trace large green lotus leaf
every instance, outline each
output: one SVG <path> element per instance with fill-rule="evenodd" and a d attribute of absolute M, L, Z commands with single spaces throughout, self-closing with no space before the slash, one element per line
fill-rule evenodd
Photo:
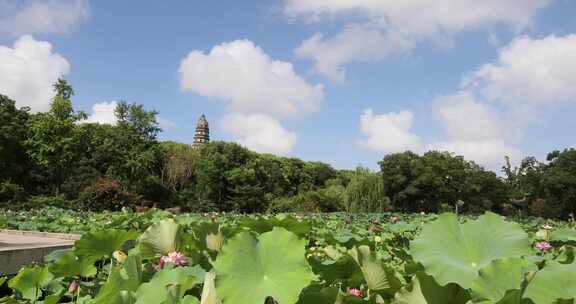
<path fill-rule="evenodd" d="M 358 286 L 364 282 L 364 276 L 359 266 L 350 255 L 346 254 L 335 261 L 333 260 L 324 260 L 312 255 L 308 261 L 314 272 L 320 276 L 320 278 L 330 284 L 334 284 L 343 283 L 348 286 Z"/>
<path fill-rule="evenodd" d="M 137 300 L 136 304 L 153 304 L 166 302 L 169 296 L 169 290 L 166 286 L 173 286 L 178 285 L 177 290 L 173 290 L 173 293 L 170 298 L 177 299 L 181 299 L 184 295 L 184 293 L 195 285 L 201 281 L 196 275 L 198 271 L 192 267 L 178 267 L 174 268 L 170 267 L 166 267 L 166 268 L 156 273 L 150 281 L 141 285 L 136 292 Z"/>
<path fill-rule="evenodd" d="M 410 285 L 401 289 L 395 296 L 394 300 L 391 302 L 394 304 L 462 304 L 467 303 L 470 298 L 466 290 L 455 284 L 449 284 L 445 286 L 440 286 L 434 279 L 434 278 L 421 272 L 414 276 Z"/>
<path fill-rule="evenodd" d="M 562 228 L 557 230 L 556 230 L 551 233 L 550 240 L 555 241 L 572 242 L 576 242 L 576 229 Z"/>
<path fill-rule="evenodd" d="M 134 303 L 135 298 L 134 293 L 138 288 L 142 280 L 142 263 L 140 255 L 128 255 L 128 256 L 122 265 L 116 268 L 110 275 L 107 282 L 101 288 L 95 300 L 94 304 L 119 304 Z"/>
<path fill-rule="evenodd" d="M 425 224 L 419 236 L 410 243 L 410 251 L 415 261 L 420 262 L 424 267 L 426 272 L 434 277 L 439 284 L 444 285 L 455 282 L 465 288 L 470 288 L 480 269 L 484 267 L 494 260 L 507 257 L 518 257 L 529 254 L 531 250 L 528 236 L 518 224 L 506 222 L 498 215 L 488 212 L 476 220 L 459 224 L 456 214 L 448 213 L 442 214 L 433 222 Z"/>
<path fill-rule="evenodd" d="M 97 269 L 94 265 L 94 261 L 89 259 L 79 259 L 73 251 L 68 251 L 57 258 L 50 266 L 50 271 L 57 277 L 71 277 L 76 276 L 89 277 L 93 277 L 97 273 Z"/>
<path fill-rule="evenodd" d="M 218 294 L 224 303 L 231 304 L 264 303 L 267 297 L 272 297 L 278 302 L 284 304 L 293 304 L 297 302 L 300 291 L 311 282 L 314 277 L 305 258 L 305 240 L 298 239 L 296 235 L 283 228 L 276 227 L 270 232 L 264 233 L 256 239 L 252 234 L 245 232 L 236 235 L 225 244 L 214 265 L 216 273 L 216 286 Z"/>
<path fill-rule="evenodd" d="M 471 289 L 475 297 L 479 300 L 487 300 L 504 304 L 517 304 L 521 303 L 521 295 L 523 291 L 525 283 L 525 277 L 528 272 L 539 270 L 535 264 L 520 258 L 505 258 L 494 261 L 479 271 L 479 275 L 473 282 Z"/>
<path fill-rule="evenodd" d="M 122 249 L 122 247 L 127 241 L 136 239 L 139 233 L 135 231 L 128 231 L 112 229 L 108 229 L 104 230 L 100 230 L 96 232 L 89 232 L 83 235 L 80 240 L 76 241 L 74 246 L 76 255 L 81 259 L 85 259 L 91 261 L 96 261 L 105 257 L 110 257 L 114 251 Z"/>
<path fill-rule="evenodd" d="M 158 255 L 166 255 L 177 250 L 178 247 L 180 226 L 172 219 L 166 219 L 155 223 L 148 228 L 139 238 L 139 248 L 143 258 L 147 259 L 156 257 Z"/>
<path fill-rule="evenodd" d="M 557 300 L 572 300 L 576 299 L 576 263 L 568 264 L 562 264 L 552 261 L 548 261 L 543 269 L 537 273 L 535 277 L 527 287 L 524 297 L 529 299 L 538 304 L 555 304 Z"/>
<path fill-rule="evenodd" d="M 362 271 L 365 280 L 369 289 L 375 291 L 385 294 L 392 297 L 400 288 L 402 284 L 400 280 L 396 276 L 393 269 L 387 266 L 372 252 L 368 246 L 362 245 L 364 246 L 355 247 L 350 250 L 350 254 L 357 263 Z"/>
<path fill-rule="evenodd" d="M 297 304 L 335 304 L 338 297 L 339 291 L 338 287 L 323 287 L 319 285 L 315 284 L 305 288 L 301 293 Z"/>
<path fill-rule="evenodd" d="M 16 276 L 9 281 L 9 287 L 13 289 L 18 291 L 22 296 L 24 298 L 35 302 L 42 294 L 41 288 L 42 288 L 49 284 L 52 279 L 53 279 L 53 275 L 49 271 L 47 267 L 35 266 L 27 267 L 21 269 Z"/>
<path fill-rule="evenodd" d="M 241 226 L 248 228 L 253 231 L 260 233 L 270 232 L 275 227 L 281 227 L 302 237 L 308 234 L 311 230 L 311 223 L 306 220 L 299 220 L 289 215 L 283 214 L 279 214 L 273 217 L 257 216 L 259 217 L 247 217 L 241 221 Z"/>

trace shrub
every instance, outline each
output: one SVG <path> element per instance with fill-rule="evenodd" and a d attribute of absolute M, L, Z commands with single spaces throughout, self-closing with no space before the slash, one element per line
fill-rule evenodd
<path fill-rule="evenodd" d="M 24 204 L 25 208 L 36 208 L 36 209 L 48 207 L 55 207 L 65 209 L 73 209 L 78 206 L 72 202 L 74 201 L 66 200 L 63 195 L 57 196 L 44 196 L 40 195 L 31 197 L 29 201 Z"/>
<path fill-rule="evenodd" d="M 559 218 L 563 216 L 562 211 L 562 206 L 553 203 L 548 200 L 540 199 L 535 199 L 530 205 L 530 213 L 533 215 L 546 218 Z"/>
<path fill-rule="evenodd" d="M 93 211 L 100 211 L 104 210 L 115 211 L 122 209 L 124 207 L 133 207 L 139 200 L 137 196 L 125 190 L 124 189 L 119 181 L 115 180 L 101 179 L 95 184 L 84 189 L 80 195 L 78 200 L 81 206 L 85 209 Z"/>
<path fill-rule="evenodd" d="M 298 195 L 290 197 L 282 197 L 274 199 L 268 208 L 268 212 L 334 212 L 340 210 L 340 205 L 337 198 L 330 192 L 323 189 L 315 191 L 308 191 L 300 193 Z"/>
<path fill-rule="evenodd" d="M 274 199 L 271 203 L 267 211 L 273 213 L 282 212 L 300 212 L 313 213 L 320 212 L 320 209 L 315 202 L 312 201 L 305 198 L 304 195 L 299 194 L 295 196 L 289 197 L 282 197 Z"/>
<path fill-rule="evenodd" d="M 8 181 L 0 183 L 0 202 L 5 204 L 10 205 L 21 203 L 27 200 L 28 194 L 22 186 Z"/>

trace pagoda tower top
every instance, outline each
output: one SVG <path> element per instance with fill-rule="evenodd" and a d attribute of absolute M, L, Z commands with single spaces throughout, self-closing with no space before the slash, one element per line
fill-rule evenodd
<path fill-rule="evenodd" d="M 198 147 L 208 142 L 209 142 L 209 125 L 205 115 L 203 113 L 198 120 L 197 123 L 194 136 L 193 147 Z"/>

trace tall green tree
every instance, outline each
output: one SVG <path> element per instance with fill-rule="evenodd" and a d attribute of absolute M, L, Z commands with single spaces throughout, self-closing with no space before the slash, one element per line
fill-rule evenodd
<path fill-rule="evenodd" d="M 567 149 L 561 152 L 556 150 L 548 155 L 547 159 L 549 163 L 542 175 L 542 182 L 543 196 L 549 209 L 555 211 L 552 215 L 565 218 L 569 218 L 570 213 L 573 217 L 576 213 L 576 149 Z"/>
<path fill-rule="evenodd" d="M 0 181 L 9 180 L 21 184 L 26 183 L 31 165 L 24 143 L 27 137 L 27 133 L 26 124 L 29 118 L 29 109 L 25 108 L 18 109 L 15 105 L 15 101 L 5 96 L 0 94 Z"/>
<path fill-rule="evenodd" d="M 503 181 L 494 174 L 485 170 L 476 164 L 459 156 L 455 156 L 447 152 L 430 151 L 421 156 L 410 152 L 387 155 L 380 163 L 384 186 L 384 191 L 391 201 L 394 208 L 405 211 L 424 211 L 431 212 L 439 210 L 442 204 L 454 205 L 464 203 L 464 209 L 475 210 L 489 209 L 506 201 L 507 197 Z"/>
<path fill-rule="evenodd" d="M 76 132 L 76 123 L 87 116 L 81 112 L 74 112 L 70 98 L 74 92 L 65 80 L 60 79 L 54 87 L 55 91 L 55 95 L 51 103 L 49 112 L 33 114 L 27 122 L 27 127 L 30 133 L 26 141 L 28 154 L 35 163 L 45 170 L 49 180 L 57 193 L 59 193 L 60 187 L 73 168 L 80 157 L 82 148 L 80 144 L 80 138 Z"/>

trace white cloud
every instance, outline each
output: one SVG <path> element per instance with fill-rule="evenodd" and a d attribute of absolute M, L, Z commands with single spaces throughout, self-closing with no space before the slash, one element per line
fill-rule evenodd
<path fill-rule="evenodd" d="M 337 16 L 345 15 L 386 24 L 386 26 L 407 33 L 423 35 L 442 33 L 455 33 L 460 31 L 501 24 L 507 25 L 516 28 L 522 28 L 530 25 L 535 14 L 541 9 L 549 4 L 553 0 L 485 0 L 481 1 L 475 0 L 416 0 L 394 1 L 370 0 L 286 0 L 285 13 L 291 16 L 306 16 L 318 19 L 326 15 Z"/>
<path fill-rule="evenodd" d="M 324 94 L 322 85 L 310 85 L 295 72 L 291 63 L 272 59 L 261 49 L 248 40 L 238 40 L 225 43 L 216 46 L 207 54 L 197 50 L 191 52 L 182 61 L 179 68 L 181 87 L 183 91 L 192 91 L 204 96 L 219 98 L 225 101 L 230 111 L 245 113 L 263 113 L 275 116 L 291 116 L 304 112 L 309 112 L 317 110 Z"/>
<path fill-rule="evenodd" d="M 117 106 L 117 101 L 111 101 L 109 102 L 103 102 L 97 103 L 93 105 L 91 110 L 91 114 L 89 114 L 87 119 L 83 120 L 82 123 L 97 123 L 102 124 L 117 125 L 117 118 L 115 114 L 115 110 Z M 172 129 L 176 127 L 176 124 L 172 121 L 166 118 L 157 115 L 156 118 L 159 126 L 164 130 Z"/>
<path fill-rule="evenodd" d="M 410 111 L 393 112 L 377 115 L 376 116 L 370 108 L 362 113 L 360 123 L 360 130 L 367 138 L 363 139 L 360 144 L 370 149 L 381 151 L 387 153 L 393 153 L 402 152 L 407 150 L 418 151 L 421 149 L 419 138 L 410 131 L 413 121 L 413 115 Z"/>
<path fill-rule="evenodd" d="M 499 116 L 495 109 L 492 109 L 489 104 L 478 102 L 470 92 L 462 91 L 454 94 L 438 97 L 433 103 L 433 112 L 438 121 L 442 124 L 450 140 L 467 140 L 465 141 L 476 140 L 483 141 L 503 137 L 507 131 L 505 124 Z"/>
<path fill-rule="evenodd" d="M 508 156 L 514 162 L 518 162 L 523 155 L 521 151 L 515 147 L 506 143 L 498 138 L 493 140 L 454 141 L 442 142 L 437 142 L 427 146 L 426 150 L 448 151 L 458 155 L 464 156 L 465 159 L 473 161 L 489 169 L 496 171 L 500 170 L 504 163 L 505 156 Z"/>
<path fill-rule="evenodd" d="M 339 18 L 363 25 L 359 28 L 346 27 L 343 31 L 330 38 L 325 38 L 318 33 L 304 41 L 296 52 L 315 60 L 317 72 L 333 79 L 342 80 L 345 76 L 342 65 L 355 62 L 369 62 L 384 59 L 390 55 L 405 53 L 413 48 L 418 41 L 428 40 L 438 45 L 445 46 L 451 45 L 453 35 L 460 32 L 483 29 L 491 29 L 499 25 L 504 25 L 518 31 L 530 26 L 535 15 L 554 0 L 414 0 L 396 1 L 374 0 L 285 0 L 285 14 L 292 17 L 304 16 L 317 22 L 325 17 Z"/>
<path fill-rule="evenodd" d="M 511 42 L 508 46 L 501 48 L 496 62 L 486 64 L 466 75 L 458 92 L 436 98 L 432 103 L 433 113 L 445 130 L 445 138 L 439 141 L 425 144 L 423 150 L 446 150 L 465 157 L 496 171 L 504 164 L 504 156 L 509 156 L 513 162 L 519 162 L 524 155 L 518 145 L 527 126 L 539 117 L 545 109 L 569 102 L 576 102 L 576 34 L 562 37 L 551 36 L 540 39 L 521 37 Z M 380 134 L 384 138 L 387 133 L 395 134 L 384 127 L 375 127 L 373 133 Z M 386 147 L 379 147 L 373 144 L 376 149 L 387 152 Z M 401 130 L 408 132 L 409 128 L 405 127 Z"/>
<path fill-rule="evenodd" d="M 109 102 L 104 102 L 93 104 L 91 113 L 86 120 L 83 120 L 82 123 L 95 123 L 115 125 L 117 123 L 117 119 L 114 112 L 117 106 L 117 101 L 113 101 Z"/>
<path fill-rule="evenodd" d="M 350 24 L 341 32 L 332 38 L 325 39 L 322 34 L 318 33 L 303 42 L 295 51 L 298 56 L 312 59 L 316 62 L 315 67 L 317 72 L 333 80 L 342 81 L 345 79 L 346 71 L 342 64 L 349 63 L 355 63 L 372 62 L 380 60 L 390 55 L 408 52 L 414 47 L 414 41 L 398 32 L 392 31 L 383 31 L 379 29 L 357 24 Z"/>
<path fill-rule="evenodd" d="M 297 135 L 283 128 L 279 121 L 270 116 L 263 114 L 251 114 L 231 113 L 226 115 L 220 120 L 220 124 L 223 130 L 233 136 L 238 143 L 252 150 L 263 153 L 286 154 L 291 151 L 297 140 Z"/>
<path fill-rule="evenodd" d="M 484 65 L 469 75 L 463 82 L 464 87 L 482 93 L 488 100 L 499 101 L 514 107 L 536 106 L 569 101 L 576 101 L 576 33 L 562 37 L 550 36 L 540 39 L 532 39 L 528 37 L 523 37 L 516 39 L 508 46 L 500 49 L 497 62 Z"/>
<path fill-rule="evenodd" d="M 25 1 L 9 0 L 0 0 L 0 35 L 5 34 L 16 36 L 24 34 L 43 33 L 67 33 L 84 21 L 89 17 L 89 5 L 88 0 L 29 0 Z"/>
<path fill-rule="evenodd" d="M 16 101 L 18 107 L 29 106 L 33 112 L 44 111 L 48 110 L 51 99 L 53 95 L 53 85 L 59 78 L 68 73 L 70 69 L 70 65 L 66 59 L 59 54 L 52 51 L 52 46 L 49 42 L 35 40 L 33 37 L 25 35 L 18 39 L 14 44 L 13 48 L 4 46 L 0 46 L 0 93 L 8 96 Z"/>

